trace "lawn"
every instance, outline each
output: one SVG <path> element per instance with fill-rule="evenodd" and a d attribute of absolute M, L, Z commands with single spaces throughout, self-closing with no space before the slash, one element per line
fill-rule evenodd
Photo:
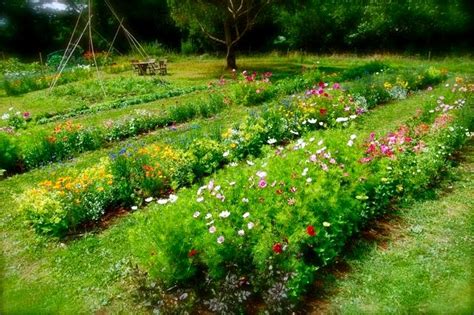
<path fill-rule="evenodd" d="M 447 303 L 456 304 L 456 313 L 472 313 L 472 271 L 468 268 L 472 255 L 472 143 L 462 146 L 470 137 L 463 128 L 472 128 L 472 85 L 474 62 L 471 58 L 447 58 L 430 61 L 393 55 L 368 57 L 299 55 L 282 56 L 270 55 L 242 57 L 238 65 L 250 74 L 236 81 L 217 58 L 177 58 L 169 63 L 169 75 L 160 80 L 133 76 L 132 72 L 103 73 L 109 92 L 105 96 L 92 78 L 58 86 L 56 91 L 39 90 L 18 96 L 0 96 L 0 114 L 12 108 L 30 114 L 33 120 L 5 137 L 18 148 L 17 161 L 0 182 L 2 259 L 1 312 L 6 314 L 45 313 L 149 313 L 159 309 L 172 313 L 206 309 L 216 312 L 257 312 L 266 308 L 272 312 L 309 309 L 340 313 L 448 313 L 455 310 Z M 387 214 L 391 228 L 382 247 L 372 242 L 353 240 Z M 75 135 L 67 129 L 61 145 L 38 147 L 42 140 L 49 145 L 58 125 L 67 121 L 81 126 Z M 41 124 L 34 117 L 48 113 L 76 113 Z M 340 278 L 329 270 L 341 259 L 351 268 Z M 114 108 L 103 105 L 133 99 L 156 95 L 131 105 Z M 152 124 L 145 120 L 139 129 L 128 121 L 146 117 L 169 119 Z M 35 164 L 26 158 L 43 151 L 51 155 Z M 372 136 L 381 150 L 370 154 L 366 146 Z M 388 68 L 382 71 L 367 71 L 374 59 Z M 272 71 L 269 83 L 250 73 Z M 173 96 L 160 96 L 170 90 L 194 88 Z M 120 136 L 105 141 L 115 123 Z M 76 184 L 78 179 L 85 180 L 77 190 L 66 188 L 66 183 Z M 308 164 L 306 154 L 318 151 L 313 164 Z M 221 184 L 228 200 L 213 198 L 222 194 L 216 186 Z M 100 109 L 84 113 L 75 112 L 80 107 Z M 217 222 L 203 221 L 206 213 L 212 214 Z M 438 111 L 440 104 L 448 106 L 446 116 Z M 277 193 L 269 192 L 279 182 L 284 183 Z M 203 202 L 196 202 L 196 191 L 203 192 Z M 398 126 L 405 124 L 410 131 L 402 134 Z M 205 291 L 200 284 L 204 279 L 209 286 Z M 420 125 L 431 131 L 418 133 Z M 395 134 L 396 145 L 387 140 Z M 222 295 L 212 290 L 222 288 Z"/>

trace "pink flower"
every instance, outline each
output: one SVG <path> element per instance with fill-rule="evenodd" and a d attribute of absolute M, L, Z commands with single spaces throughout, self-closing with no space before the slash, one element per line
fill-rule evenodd
<path fill-rule="evenodd" d="M 339 83 L 334 83 L 333 88 L 334 89 L 340 89 L 341 87 Z"/>
<path fill-rule="evenodd" d="M 265 188 L 267 185 L 267 181 L 266 183 L 265 179 L 261 178 L 263 179 L 260 179 L 259 183 L 259 187 L 261 188 Z"/>
<path fill-rule="evenodd" d="M 296 187 L 291 187 L 290 190 L 290 192 L 295 193 L 296 193 L 297 189 Z"/>

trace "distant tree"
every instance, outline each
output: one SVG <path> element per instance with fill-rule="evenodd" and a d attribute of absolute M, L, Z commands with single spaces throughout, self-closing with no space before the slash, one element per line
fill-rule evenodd
<path fill-rule="evenodd" d="M 168 0 L 168 4 L 173 18 L 179 26 L 201 31 L 210 39 L 226 46 L 226 59 L 227 67 L 233 69 L 237 68 L 235 50 L 236 45 L 249 30 L 254 26 L 265 11 L 274 0 Z"/>

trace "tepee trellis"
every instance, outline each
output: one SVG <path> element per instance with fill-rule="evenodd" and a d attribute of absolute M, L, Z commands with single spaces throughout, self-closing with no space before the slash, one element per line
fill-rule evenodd
<path fill-rule="evenodd" d="M 92 55 L 93 61 L 97 74 L 98 79 L 103 93 L 106 94 L 97 62 L 92 33 L 94 31 L 92 23 L 93 16 L 92 7 L 92 0 L 88 0 L 87 9 L 87 17 L 85 20 L 85 25 L 80 29 L 80 23 L 84 13 L 84 7 L 80 8 L 78 17 L 75 24 L 74 28 L 66 48 L 59 64 L 57 72 L 50 84 L 49 91 L 51 91 L 56 85 L 62 73 L 65 69 L 68 63 L 72 57 L 83 37 L 87 34 L 89 49 Z M 125 36 L 131 47 L 139 53 L 142 58 L 150 58 L 137 39 L 133 35 L 124 25 L 124 18 L 120 18 L 108 0 L 105 0 L 106 5 L 116 20 L 118 21 L 119 25 L 115 33 L 106 55 L 106 59 L 109 56 L 113 49 L 116 40 L 121 30 L 124 32 Z"/>

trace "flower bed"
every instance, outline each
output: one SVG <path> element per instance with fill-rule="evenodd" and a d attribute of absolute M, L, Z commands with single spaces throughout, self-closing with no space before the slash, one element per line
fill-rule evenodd
<path fill-rule="evenodd" d="M 229 130 L 223 134 L 220 142 L 211 140 L 195 139 L 187 152 L 166 147 L 159 151 L 153 146 L 142 148 L 125 148 L 116 154 L 110 163 L 109 173 L 114 174 L 114 179 L 116 195 L 115 203 L 129 207 L 133 205 L 141 205 L 144 199 L 160 196 L 166 193 L 199 180 L 203 176 L 209 175 L 227 163 L 233 164 L 250 156 L 258 156 L 266 144 L 275 144 L 299 137 L 302 133 L 315 128 L 325 128 L 329 126 L 348 126 L 352 115 L 358 116 L 358 103 L 342 92 L 337 85 L 332 87 L 323 83 L 317 90 L 323 93 L 308 91 L 303 98 L 295 101 L 296 105 L 291 108 L 294 115 L 282 114 L 281 109 L 275 108 L 265 112 L 261 117 L 251 115 L 244 123 Z M 321 124 L 311 123 L 312 119 L 305 116 L 307 105 L 319 106 L 320 102 L 326 107 L 325 118 Z M 175 162 L 162 152 L 174 151 L 179 158 Z M 168 160 L 178 164 L 174 166 L 166 166 Z M 321 115 L 320 107 L 316 107 L 315 113 Z M 33 152 L 39 152 L 36 148 L 32 151 L 32 159 L 36 156 Z M 304 117 L 302 121 L 293 117 Z M 339 117 L 343 112 L 346 116 Z M 300 106 L 302 101 L 306 106 Z M 304 145 L 298 142 L 297 146 Z M 344 110 L 349 106 L 350 110 Z M 75 224 L 82 223 L 74 221 Z"/>
<path fill-rule="evenodd" d="M 40 133 L 33 135 L 27 133 L 23 136 L 8 135 L 0 133 L 1 141 L 9 142 L 8 146 L 2 147 L 1 151 L 8 150 L 8 159 L 0 161 L 0 168 L 12 173 L 28 170 L 51 163 L 66 160 L 82 152 L 94 150 L 113 142 L 144 133 L 175 123 L 182 123 L 197 117 L 210 117 L 222 111 L 226 107 L 225 100 L 222 94 L 216 92 L 210 97 L 202 98 L 186 103 L 171 107 L 165 115 L 154 115 L 146 111 L 140 111 L 135 114 L 117 121 L 107 121 L 104 127 L 86 128 L 79 124 L 75 124 L 70 121 L 56 125 L 53 131 L 45 133 Z"/>
<path fill-rule="evenodd" d="M 397 130 L 385 135 L 371 134 L 367 139 L 339 130 L 327 132 L 323 139 L 316 133 L 285 148 L 279 148 L 262 159 L 253 161 L 250 167 L 231 167 L 217 174 L 204 185 L 184 191 L 165 205 L 156 205 L 154 211 L 147 214 L 146 231 L 139 226 L 131 235 L 132 243 L 141 265 L 158 285 L 192 297 L 186 301 L 198 300 L 215 312 L 245 312 L 244 305 L 251 296 L 257 295 L 263 299 L 269 312 L 288 312 L 314 280 L 315 271 L 336 259 L 350 237 L 372 218 L 388 210 L 391 205 L 404 198 L 413 197 L 431 186 L 445 166 L 451 154 L 462 145 L 469 135 L 466 128 L 474 120 L 471 112 L 473 85 L 467 95 L 465 87 L 457 88 L 449 100 L 439 98 L 437 103 L 428 104 L 423 115 L 419 115 Z"/>

